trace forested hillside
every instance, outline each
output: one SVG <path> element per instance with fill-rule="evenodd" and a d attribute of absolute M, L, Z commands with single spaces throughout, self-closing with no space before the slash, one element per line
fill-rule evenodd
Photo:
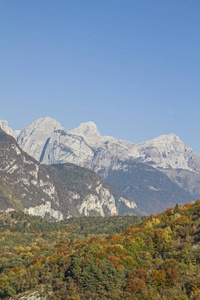
<path fill-rule="evenodd" d="M 24 295 L 38 295 L 39 299 L 160 299 L 164 300 L 169 299 L 179 300 L 190 299 L 200 299 L 200 199 L 193 204 L 187 203 L 186 205 L 168 209 L 161 214 L 151 216 L 136 224 L 129 225 L 132 217 L 90 218 L 72 219 L 54 224 L 19 213 L 0 214 L 0 299 L 19 299 Z M 118 234 L 118 223 L 121 230 L 125 224 L 129 227 Z M 111 229 L 105 232 L 104 228 Z"/>

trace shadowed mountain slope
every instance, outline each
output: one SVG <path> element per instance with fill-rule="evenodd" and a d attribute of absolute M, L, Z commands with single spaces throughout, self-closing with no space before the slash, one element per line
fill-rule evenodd
<path fill-rule="evenodd" d="M 109 188 L 97 174 L 92 171 L 71 164 L 59 166 L 44 166 L 39 163 L 33 158 L 23 151 L 17 144 L 14 138 L 7 134 L 0 128 L 0 209 L 7 211 L 15 209 L 22 210 L 27 213 L 39 216 L 49 220 L 59 220 L 73 216 L 83 216 L 98 215 L 103 216 L 118 215 L 117 195 L 115 198 Z M 132 203 L 133 208 L 127 207 L 126 213 L 135 214 L 141 212 L 132 198 L 126 199 L 125 194 L 121 201 L 127 201 Z"/>

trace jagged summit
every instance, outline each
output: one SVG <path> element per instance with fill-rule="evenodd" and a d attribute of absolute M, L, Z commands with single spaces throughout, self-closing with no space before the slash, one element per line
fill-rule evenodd
<path fill-rule="evenodd" d="M 88 144 L 95 147 L 95 146 L 99 146 L 102 142 L 103 139 L 99 132 L 95 123 L 91 121 L 80 124 L 77 128 L 76 128 L 72 130 L 68 131 L 74 135 L 83 136 Z"/>
<path fill-rule="evenodd" d="M 8 128 L 8 122 L 5 120 L 0 120 L 0 126 L 6 133 L 11 135 L 13 131 L 9 126 Z"/>
<path fill-rule="evenodd" d="M 91 121 L 86 122 L 82 123 L 76 128 L 72 130 L 74 131 L 87 132 L 89 131 L 98 132 L 98 131 L 97 127 L 95 123 Z"/>
<path fill-rule="evenodd" d="M 59 122 L 54 119 L 50 117 L 42 117 L 40 118 L 28 125 L 25 129 L 28 130 L 37 130 L 46 131 L 50 132 L 55 130 L 53 129 L 61 128 L 61 126 Z"/>
<path fill-rule="evenodd" d="M 16 139 L 20 132 L 20 130 L 17 130 L 13 131 L 12 128 L 11 129 L 8 125 L 8 122 L 5 120 L 0 120 L 0 126 L 7 134 L 11 135 Z"/>
<path fill-rule="evenodd" d="M 184 147 L 185 148 L 192 150 L 192 149 L 183 142 L 176 134 L 172 133 L 171 134 L 163 135 L 157 137 L 151 140 L 144 142 L 141 143 L 137 145 L 140 148 L 145 146 L 146 147 L 153 147 L 161 150 L 162 152 L 165 148 L 166 152 L 168 150 L 175 150 L 182 151 Z"/>
<path fill-rule="evenodd" d="M 59 122 L 58 123 L 55 119 L 48 117 L 42 117 L 33 122 L 23 129 L 20 133 L 17 138 L 17 141 L 20 147 L 22 147 L 25 152 L 30 153 L 29 149 L 31 149 L 31 155 L 39 161 L 40 161 L 41 154 L 42 152 L 38 147 L 43 149 L 46 143 L 46 142 L 55 131 L 62 128 Z"/>
<path fill-rule="evenodd" d="M 88 122 L 82 123 L 76 128 L 69 131 L 72 133 L 78 135 L 83 135 L 87 136 L 92 135 L 100 135 L 96 125 L 94 122 L 90 121 Z"/>
<path fill-rule="evenodd" d="M 190 147 L 185 144 L 176 134 L 172 133 L 166 135 L 162 135 L 146 142 L 141 143 L 137 145 L 137 148 L 141 158 L 142 158 L 143 162 L 148 163 L 153 162 L 153 166 L 166 169 L 170 168 L 175 169 L 185 169 L 191 171 L 196 171 L 196 167 L 195 165 L 200 163 L 200 160 Z M 191 164 L 190 162 L 197 160 L 196 162 Z"/>
<path fill-rule="evenodd" d="M 179 137 L 174 133 L 170 133 L 170 134 L 161 135 L 153 139 L 148 141 L 149 142 L 156 142 L 160 143 L 158 142 L 163 143 L 161 142 L 170 143 L 179 142 L 183 143 Z"/>

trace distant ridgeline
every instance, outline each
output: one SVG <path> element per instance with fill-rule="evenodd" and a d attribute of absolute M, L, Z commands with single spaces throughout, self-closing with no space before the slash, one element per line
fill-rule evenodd
<path fill-rule="evenodd" d="M 200 157 L 196 155 L 190 147 L 185 144 L 174 134 L 163 135 L 152 140 L 138 144 L 116 139 L 112 137 L 105 136 L 101 136 L 96 126 L 93 122 L 82 123 L 78 128 L 72 130 L 68 130 L 64 128 L 55 120 L 48 117 L 39 119 L 29 125 L 24 129 L 20 131 L 13 131 L 8 126 L 7 121 L 1 121 L 0 124 L 5 131 L 15 137 L 20 147 L 39 162 L 45 164 L 73 163 L 77 165 L 91 169 L 101 176 L 103 180 L 130 197 L 127 202 L 123 196 L 120 201 L 116 201 L 116 209 L 119 214 L 133 212 L 135 204 L 148 214 L 161 212 L 168 207 L 175 206 L 176 203 L 183 204 L 189 201 L 194 201 L 200 197 Z M 80 209 L 86 211 L 83 204 Z M 114 211 L 110 208 L 111 215 Z"/>
<path fill-rule="evenodd" d="M 193 204 L 189 203 L 182 206 L 177 205 L 160 214 L 149 217 L 119 216 L 107 218 L 93 217 L 73 218 L 55 223 L 50 223 L 37 217 L 28 216 L 21 212 L 0 213 L 0 299 L 47 299 L 51 300 L 58 299 L 114 299 L 118 300 L 125 299 L 172 299 L 176 300 L 199 299 L 200 293 L 200 239 L 199 235 L 200 221 L 200 199 Z M 128 226 L 124 231 L 116 233 L 125 226 Z M 133 224 L 136 220 L 141 222 Z"/>

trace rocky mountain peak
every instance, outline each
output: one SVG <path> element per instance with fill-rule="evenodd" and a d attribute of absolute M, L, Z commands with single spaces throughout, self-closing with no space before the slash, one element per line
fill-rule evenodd
<path fill-rule="evenodd" d="M 91 121 L 83 123 L 82 123 L 76 128 L 72 130 L 69 131 L 72 132 L 77 135 L 87 135 L 87 136 L 91 134 L 99 134 L 97 127 L 95 123 Z"/>
<path fill-rule="evenodd" d="M 13 130 L 9 127 L 8 126 L 8 122 L 5 120 L 0 120 L 0 126 L 6 133 L 10 134 Z"/>
<path fill-rule="evenodd" d="M 52 118 L 48 117 L 42 117 L 33 122 L 24 129 L 29 130 L 34 130 L 46 132 L 51 132 L 57 129 L 61 128 L 61 126 L 59 122 Z"/>
<path fill-rule="evenodd" d="M 146 142 L 137 145 L 139 152 L 145 163 L 149 163 L 153 162 L 155 167 L 166 169 L 170 168 L 175 169 L 183 169 L 191 171 L 196 171 L 198 164 L 199 166 L 200 159 L 193 151 L 190 147 L 185 144 L 178 136 L 173 133 L 166 135 L 162 135 L 156 138 Z"/>
<path fill-rule="evenodd" d="M 17 137 L 20 132 L 20 130 L 17 130 L 13 131 L 12 128 L 11 129 L 8 125 L 8 122 L 5 120 L 0 120 L 0 125 L 1 129 L 5 131 L 7 134 L 11 135 L 15 138 L 17 138 Z"/>
<path fill-rule="evenodd" d="M 156 150 L 163 153 L 164 152 L 168 153 L 173 152 L 173 155 L 183 155 L 187 152 L 191 152 L 193 150 L 183 142 L 176 134 L 172 133 L 171 134 L 163 135 L 160 136 L 146 142 L 141 143 L 136 146 L 140 149 L 158 149 Z"/>
<path fill-rule="evenodd" d="M 169 133 L 171 134 L 162 135 L 155 138 L 151 140 L 141 143 L 142 144 L 148 144 L 146 143 L 152 144 L 156 144 L 160 145 L 164 143 L 166 146 L 166 144 L 179 143 L 183 144 L 183 143 L 179 137 L 175 134 L 173 133 Z"/>
<path fill-rule="evenodd" d="M 29 153 L 29 149 L 33 149 L 31 155 L 39 161 L 41 156 L 41 151 L 37 149 L 39 148 L 37 147 L 44 147 L 46 143 L 47 139 L 49 139 L 55 131 L 62 128 L 59 122 L 49 117 L 45 117 L 47 118 L 40 118 L 33 122 L 22 130 L 18 136 L 17 139 L 19 146 L 23 148 L 23 150 Z"/>
<path fill-rule="evenodd" d="M 91 121 L 80 124 L 77 128 L 76 128 L 72 130 L 68 131 L 71 133 L 75 135 L 82 136 L 90 146 L 98 146 L 100 145 L 102 141 L 102 137 L 99 132 L 95 123 Z"/>

